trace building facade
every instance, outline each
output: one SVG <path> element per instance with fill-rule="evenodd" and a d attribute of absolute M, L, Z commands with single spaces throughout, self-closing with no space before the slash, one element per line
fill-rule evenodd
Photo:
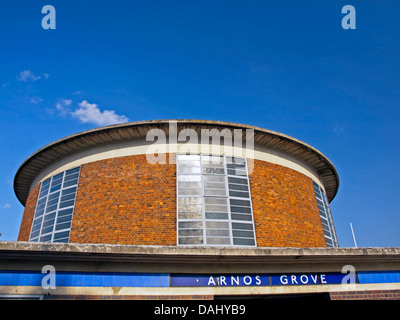
<path fill-rule="evenodd" d="M 338 189 L 338 176 L 331 162 L 321 153 L 304 143 L 284 135 L 258 128 L 221 122 L 188 121 L 154 121 L 100 128 L 62 139 L 40 150 L 25 161 L 16 175 L 15 188 L 17 196 L 26 207 L 18 240 L 23 241 L 179 246 L 191 245 L 210 246 L 293 247 L 337 247 L 338 245 L 329 204 Z M 239 140 L 234 135 L 242 135 Z M 158 134 L 157 141 L 152 140 Z"/>
<path fill-rule="evenodd" d="M 339 248 L 329 204 L 338 192 L 339 179 L 335 167 L 322 153 L 307 144 L 289 136 L 257 127 L 216 121 L 188 120 L 162 120 L 128 123 L 93 129 L 55 141 L 34 153 L 22 164 L 15 176 L 14 191 L 25 208 L 17 242 L 0 242 L 0 295 L 47 298 L 163 298 L 215 299 L 247 296 L 266 298 L 305 297 L 339 299 L 351 297 L 377 298 L 382 290 L 391 298 L 399 298 L 399 249 L 357 249 Z M 46 276 L 43 266 L 53 267 L 55 287 L 42 286 Z"/>

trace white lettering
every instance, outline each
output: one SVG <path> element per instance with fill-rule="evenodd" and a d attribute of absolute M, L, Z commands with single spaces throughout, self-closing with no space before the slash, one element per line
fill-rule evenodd
<path fill-rule="evenodd" d="M 286 285 L 287 283 L 288 285 L 288 280 L 286 275 L 282 275 L 280 278 L 280 281 L 281 283 Z"/>
<path fill-rule="evenodd" d="M 210 277 L 207 285 L 209 286 L 211 284 L 215 286 L 216 284 L 216 283 L 213 277 L 211 275 Z"/>
<path fill-rule="evenodd" d="M 199 305 L 199 312 L 198 310 L 199 314 L 205 314 L 207 311 L 207 309 L 205 305 Z"/>
<path fill-rule="evenodd" d="M 189 307 L 172 307 L 164 306 L 164 304 L 161 304 L 161 307 L 155 307 L 154 314 L 159 315 L 161 314 L 166 315 L 180 315 L 184 318 L 186 315 Z"/>
<path fill-rule="evenodd" d="M 255 279 L 256 277 L 256 285 L 260 285 L 261 283 L 261 281 L 260 276 L 256 276 Z"/>
<path fill-rule="evenodd" d="M 325 275 L 323 274 L 320 275 L 321 281 L 321 283 L 326 284 L 327 282 L 325 278 Z"/>
<path fill-rule="evenodd" d="M 291 275 L 291 283 L 294 284 L 294 283 L 298 284 L 298 283 L 296 279 L 296 275 Z"/>
<path fill-rule="evenodd" d="M 235 285 L 239 285 L 239 276 L 236 277 L 236 280 L 234 276 L 231 276 L 231 284 L 232 286 L 234 281 L 235 283 Z"/>
<path fill-rule="evenodd" d="M 307 276 L 308 275 L 303 275 L 300 277 L 300 281 L 304 284 L 307 284 L 309 280 Z"/>
<path fill-rule="evenodd" d="M 220 285 L 226 285 L 224 286 L 228 285 L 226 283 L 226 277 L 224 276 L 220 276 Z"/>
<path fill-rule="evenodd" d="M 316 284 L 317 282 L 317 275 L 314 276 L 314 278 L 312 274 L 311 277 L 314 283 Z"/>
<path fill-rule="evenodd" d="M 250 276 L 245 276 L 243 279 L 243 280 L 245 284 L 246 285 L 250 285 L 252 282 L 252 280 Z M 249 281 L 246 281 L 246 279 L 249 279 Z"/>

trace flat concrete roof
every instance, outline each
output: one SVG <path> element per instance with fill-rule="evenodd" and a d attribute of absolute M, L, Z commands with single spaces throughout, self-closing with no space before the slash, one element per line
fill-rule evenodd
<path fill-rule="evenodd" d="M 134 262 L 145 263 L 244 263 L 248 264 L 269 263 L 342 263 L 346 264 L 360 262 L 368 263 L 379 262 L 389 262 L 400 263 L 400 248 L 396 247 L 368 248 L 293 248 L 289 247 L 277 248 L 239 248 L 217 247 L 188 247 L 166 246 L 150 246 L 94 244 L 47 243 L 0 241 L 0 259 L 26 259 L 33 260 L 44 259 L 83 261 Z"/>
<path fill-rule="evenodd" d="M 301 141 L 284 134 L 261 128 L 247 125 L 219 121 L 197 120 L 152 120 L 150 121 L 132 122 L 102 127 L 89 130 L 65 137 L 49 144 L 35 152 L 25 160 L 17 171 L 14 180 L 14 190 L 17 197 L 20 202 L 25 205 L 31 185 L 38 173 L 39 173 L 50 164 L 66 156 L 66 155 L 84 150 L 96 145 L 124 141 L 137 138 L 146 137 L 147 132 L 152 129 L 157 128 L 161 129 L 168 134 L 169 124 L 171 121 L 175 121 L 178 127 L 178 131 L 187 128 L 193 129 L 200 135 L 202 129 L 221 128 L 227 128 L 231 130 L 238 129 L 244 129 L 242 135 L 242 139 L 246 140 L 245 129 L 254 129 L 254 144 L 274 149 L 291 155 L 307 164 L 316 171 L 323 183 L 326 191 L 329 202 L 331 202 L 337 193 L 339 185 L 339 179 L 337 171 L 329 159 L 316 149 Z"/>

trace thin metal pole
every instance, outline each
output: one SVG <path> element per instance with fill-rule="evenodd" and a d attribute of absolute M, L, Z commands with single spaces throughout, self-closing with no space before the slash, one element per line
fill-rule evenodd
<path fill-rule="evenodd" d="M 353 228 L 352 224 L 350 221 L 350 225 L 352 233 L 355 246 L 357 249 L 357 244 Z"/>

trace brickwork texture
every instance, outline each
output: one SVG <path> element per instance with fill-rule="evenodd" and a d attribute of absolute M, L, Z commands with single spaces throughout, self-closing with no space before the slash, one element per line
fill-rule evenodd
<path fill-rule="evenodd" d="M 360 291 L 338 292 L 331 292 L 330 295 L 331 300 L 400 300 L 400 290 L 375 290 L 371 291 Z"/>

